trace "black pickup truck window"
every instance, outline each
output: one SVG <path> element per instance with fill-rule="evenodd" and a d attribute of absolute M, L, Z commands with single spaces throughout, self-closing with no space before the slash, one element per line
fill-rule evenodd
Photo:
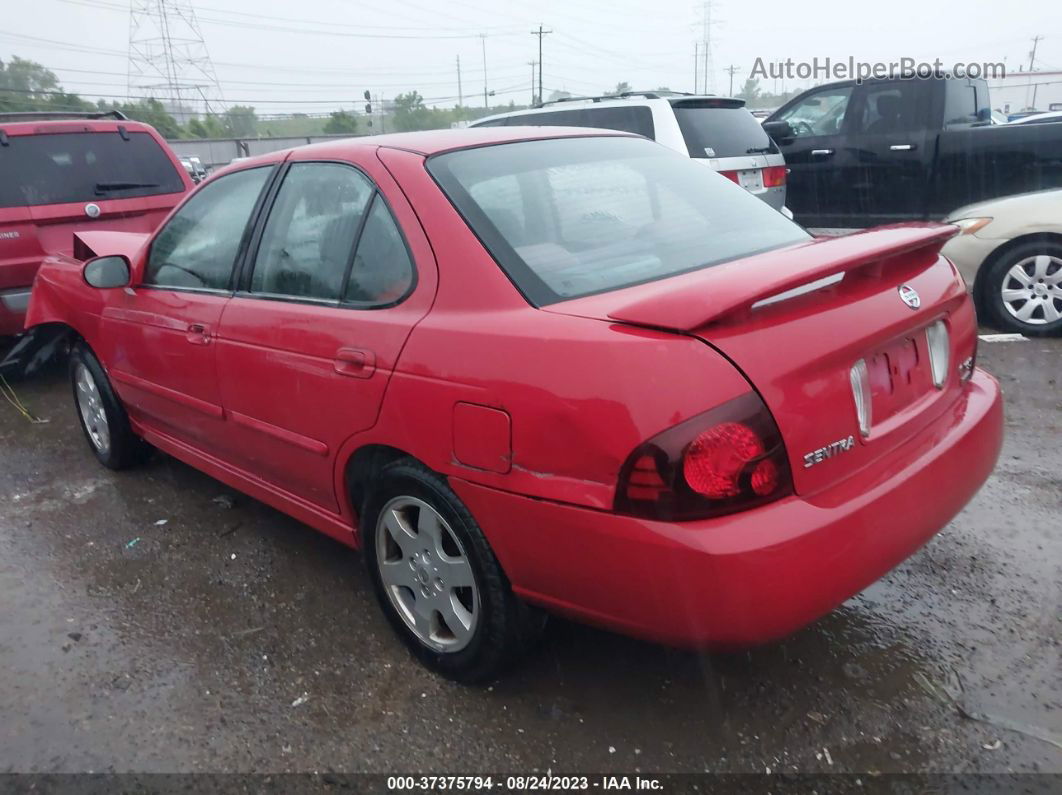
<path fill-rule="evenodd" d="M 805 99 L 780 114 L 777 119 L 789 122 L 795 137 L 807 137 L 840 134 L 852 92 L 852 86 L 832 88 L 808 94 Z"/>

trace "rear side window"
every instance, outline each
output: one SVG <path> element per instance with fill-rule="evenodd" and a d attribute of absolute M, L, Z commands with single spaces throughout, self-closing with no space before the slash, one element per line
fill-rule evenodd
<path fill-rule="evenodd" d="M 749 111 L 742 107 L 735 108 L 699 106 L 695 104 L 674 104 L 674 111 L 690 156 L 694 158 L 724 158 L 778 152 L 777 147 Z"/>
<path fill-rule="evenodd" d="M 252 292 L 338 301 L 351 259 L 355 240 L 373 191 L 372 183 L 354 168 L 334 163 L 298 163 L 291 166 L 278 193 L 264 230 L 256 258 L 251 285 Z"/>
<path fill-rule="evenodd" d="M 856 112 L 851 125 L 851 132 L 873 135 L 878 134 L 891 134 L 924 130 L 926 126 L 926 103 L 931 93 L 925 90 L 927 81 L 908 80 L 877 84 L 864 84 L 856 90 L 854 102 Z M 967 90 L 966 102 L 969 110 L 976 113 L 976 95 L 971 86 Z"/>
<path fill-rule="evenodd" d="M 601 136 L 520 142 L 449 152 L 428 159 L 428 169 L 487 249 L 526 298 L 537 306 L 661 279 L 809 239 L 807 234 L 777 211 L 723 177 L 681 155 L 638 138 Z"/>
<path fill-rule="evenodd" d="M 504 120 L 507 126 L 568 126 L 615 130 L 633 133 L 652 139 L 655 132 L 651 109 L 643 105 L 632 105 L 620 107 L 593 107 L 577 109 L 560 110 L 511 116 Z"/>
<path fill-rule="evenodd" d="M 81 132 L 11 136 L 8 145 L 0 148 L 0 207 L 31 206 L 77 202 L 85 202 L 183 192 L 186 188 L 170 158 L 150 134 L 130 131 L 127 142 L 116 132 Z"/>
<path fill-rule="evenodd" d="M 343 301 L 363 306 L 373 306 L 392 303 L 400 299 L 412 285 L 414 272 L 412 262 L 404 240 L 393 217 L 382 198 L 378 194 L 374 199 L 361 236 L 359 240 Z"/>
<path fill-rule="evenodd" d="M 152 243 L 143 283 L 159 287 L 223 290 L 229 289 L 233 266 L 252 211 L 273 167 L 258 167 L 224 175 L 204 185 L 178 209 Z"/>

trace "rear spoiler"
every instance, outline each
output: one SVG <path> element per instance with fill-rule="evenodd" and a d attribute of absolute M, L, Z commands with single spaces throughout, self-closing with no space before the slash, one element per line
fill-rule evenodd
<path fill-rule="evenodd" d="M 640 287 L 639 298 L 608 312 L 608 317 L 618 321 L 669 329 L 691 331 L 735 314 L 751 312 L 757 306 L 777 302 L 786 293 L 796 295 L 839 280 L 845 273 L 862 270 L 873 265 L 888 266 L 894 263 L 937 256 L 944 243 L 959 232 L 953 225 L 911 224 L 870 230 L 841 237 L 819 239 L 722 264 Z"/>

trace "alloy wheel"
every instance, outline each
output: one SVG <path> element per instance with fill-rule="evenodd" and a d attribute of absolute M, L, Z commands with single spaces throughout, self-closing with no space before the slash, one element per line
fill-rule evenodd
<path fill-rule="evenodd" d="M 110 431 L 105 409 L 98 386 L 91 372 L 82 362 L 76 366 L 75 376 L 76 398 L 78 407 L 87 433 L 92 444 L 99 453 L 104 455 L 108 452 L 110 445 Z"/>
<path fill-rule="evenodd" d="M 377 565 L 385 592 L 405 624 L 421 643 L 435 651 L 453 653 L 465 648 L 474 636 L 480 616 L 480 596 L 471 565 L 463 547 L 445 519 L 428 503 L 413 497 L 401 496 L 389 501 L 380 512 L 376 528 Z"/>

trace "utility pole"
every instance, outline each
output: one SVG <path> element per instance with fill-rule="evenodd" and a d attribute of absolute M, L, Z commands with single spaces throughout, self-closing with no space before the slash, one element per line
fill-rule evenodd
<path fill-rule="evenodd" d="M 553 32 L 550 30 L 544 30 L 542 24 L 540 24 L 537 31 L 532 30 L 530 34 L 538 36 L 538 87 L 539 103 L 543 98 L 542 76 L 543 72 L 543 36 Z"/>
<path fill-rule="evenodd" d="M 483 79 L 484 81 L 483 88 L 484 108 L 489 110 L 487 82 L 487 65 L 485 43 L 487 35 L 482 33 L 478 35 L 481 39 L 483 63 Z"/>
<path fill-rule="evenodd" d="M 460 57 L 458 54 L 456 57 L 457 83 L 458 89 L 458 107 L 463 106 L 463 97 L 461 73 Z"/>
<path fill-rule="evenodd" d="M 1040 34 L 1032 38 L 1033 46 L 1030 55 L 1029 70 L 1030 72 L 1034 71 L 1035 60 L 1037 47 L 1039 41 L 1045 39 Z"/>
<path fill-rule="evenodd" d="M 699 43 L 695 41 L 694 44 L 694 94 L 698 94 L 699 80 Z"/>
<path fill-rule="evenodd" d="M 1032 73 L 1034 69 L 1036 53 L 1038 42 L 1044 38 L 1042 35 L 1037 35 L 1032 38 L 1033 46 L 1030 55 L 1029 69 L 1030 75 L 1030 82 L 1034 80 Z M 1032 103 L 1029 105 L 1030 109 L 1035 109 L 1036 105 L 1036 96 L 1038 85 L 1033 83 Z"/>
<path fill-rule="evenodd" d="M 526 63 L 531 66 L 531 107 L 535 107 L 535 69 L 536 61 L 533 60 Z M 541 97 L 538 101 L 541 102 Z"/>
<path fill-rule="evenodd" d="M 734 97 L 733 88 L 733 80 L 734 74 L 741 69 L 731 64 L 724 70 L 728 72 L 730 80 L 729 83 L 729 96 Z"/>

